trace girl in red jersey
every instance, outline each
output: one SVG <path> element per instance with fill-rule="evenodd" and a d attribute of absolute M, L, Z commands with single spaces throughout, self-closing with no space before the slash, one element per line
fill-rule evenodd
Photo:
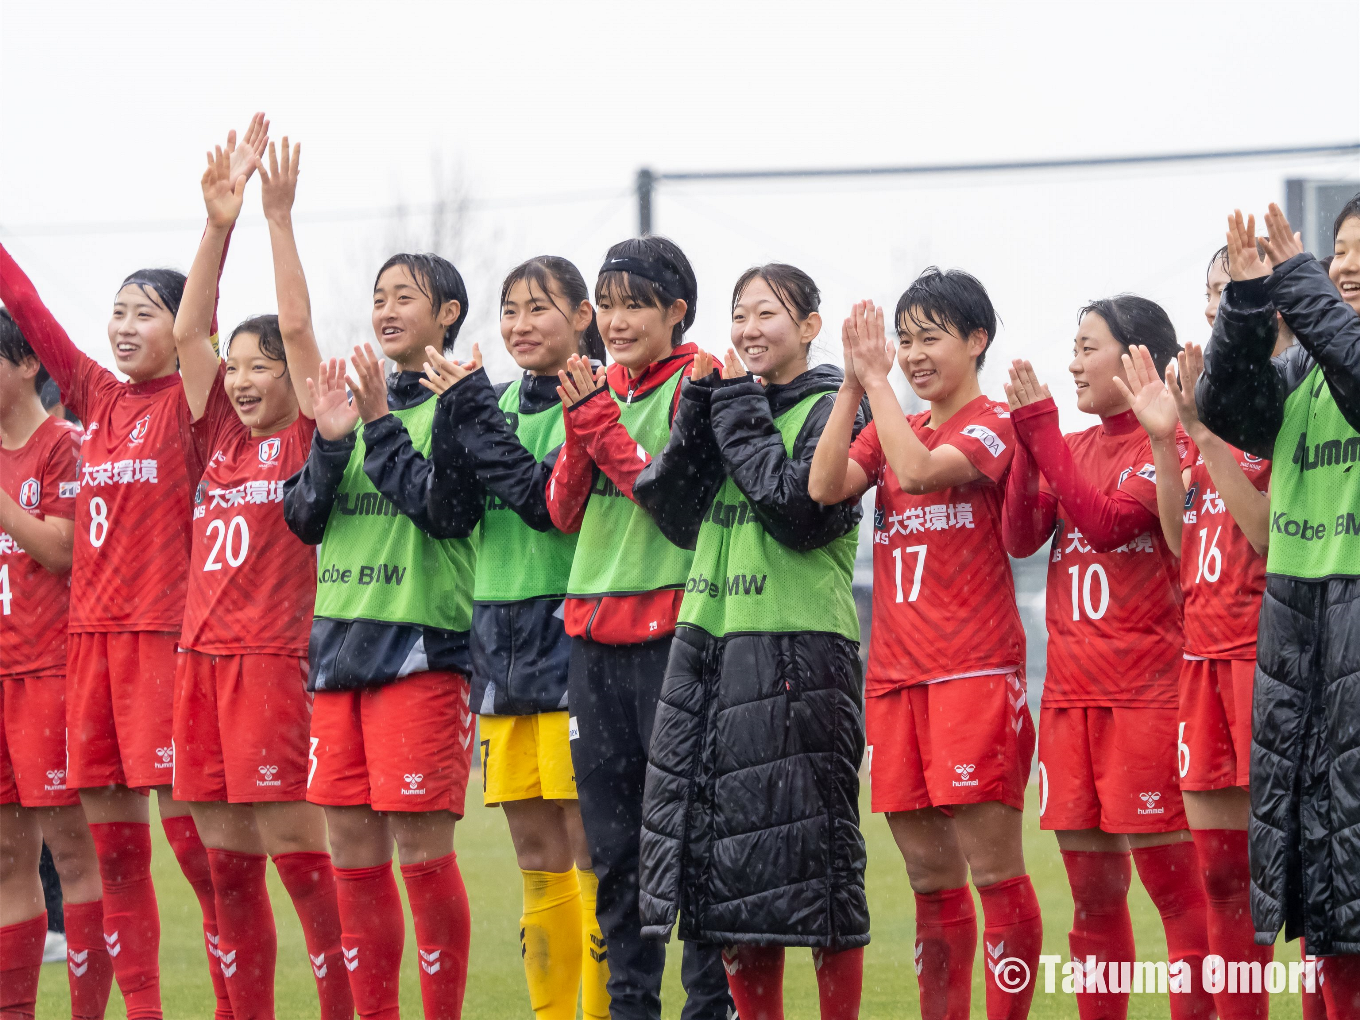
<path fill-rule="evenodd" d="M 46 414 L 38 394 L 47 376 L 10 314 L 0 309 L 0 962 L 0 1016 L 33 1016 L 47 924 L 38 869 L 42 842 L 49 844 L 61 881 L 72 1017 L 102 1017 L 112 981 L 111 961 L 104 949 L 98 868 L 94 847 L 77 792 L 66 785 L 67 759 L 65 705 L 66 629 L 80 430 Z"/>
<path fill-rule="evenodd" d="M 276 935 L 265 879 L 265 854 L 270 853 L 302 923 L 325 1020 L 350 1018 L 354 1008 L 340 954 L 340 925 L 323 811 L 306 803 L 311 701 L 305 690 L 307 646 L 316 586 L 316 554 L 289 532 L 282 515 L 282 483 L 305 463 L 315 427 L 305 381 L 317 374 L 321 358 L 310 325 L 291 217 L 301 151 L 284 140 L 281 163 L 271 142 L 269 173 L 260 167 L 263 204 L 273 246 L 280 315 L 252 317 L 235 328 L 218 361 L 210 330 L 216 282 L 229 234 L 241 210 L 246 173 L 232 177 L 226 154 L 219 147 L 201 181 L 209 217 L 175 322 L 180 371 L 196 430 L 206 443 L 207 466 L 194 496 L 192 557 L 174 703 L 175 797 L 189 804 L 211 864 L 219 931 L 218 958 L 236 1016 L 272 1018 Z"/>
<path fill-rule="evenodd" d="M 640 934 L 638 867 L 643 790 L 653 721 L 692 555 L 693 536 L 677 536 L 668 508 L 696 498 L 693 473 L 662 471 L 653 459 L 666 445 L 697 347 L 682 341 L 694 318 L 698 287 L 689 261 L 674 242 L 653 235 L 617 243 L 608 251 L 595 287 L 598 327 L 614 364 L 596 376 L 586 360 L 573 357 L 557 391 L 565 407 L 566 440 L 548 485 L 551 521 L 563 532 L 579 532 L 564 604 L 564 623 L 573 640 L 568 673 L 571 745 L 581 815 L 598 884 L 597 916 L 608 947 L 610 1015 L 618 1020 L 645 1020 L 659 1015 L 665 946 Z M 685 1020 L 726 1019 L 731 1003 L 719 947 L 689 942 L 684 947 Z"/>
<path fill-rule="evenodd" d="M 930 402 L 930 411 L 905 417 L 887 377 L 895 357 L 885 341 L 884 312 L 865 301 L 856 306 L 844 327 L 846 375 L 812 464 L 808 492 L 823 505 L 857 497 L 875 485 L 873 623 L 866 680 L 866 725 L 874 811 L 884 812 L 907 868 L 916 903 L 915 958 L 923 1015 L 959 1020 L 969 1016 L 977 927 L 969 874 L 983 901 L 987 1016 L 993 1020 L 1028 1016 L 1043 935 L 1038 903 L 1024 863 L 1021 834 L 1024 791 L 1034 744 L 1033 722 L 1026 703 L 1024 637 L 1000 532 L 1003 485 L 1016 446 L 1007 409 L 981 393 L 977 375 L 996 332 L 996 314 L 982 283 L 960 269 L 942 272 L 931 266 L 901 295 L 895 313 L 897 363 L 918 396 Z M 874 420 L 851 444 L 853 416 L 867 394 Z"/>
<path fill-rule="evenodd" d="M 191 433 L 192 414 L 179 379 L 173 329 L 185 278 L 172 270 L 142 270 L 126 278 L 116 296 L 108 331 L 115 364 L 131 381 L 123 382 L 76 348 L 8 252 L 0 245 L 0 296 L 62 392 L 62 401 L 85 423 L 76 509 L 68 648 L 67 705 L 69 768 L 66 785 L 79 789 L 96 847 L 103 886 L 104 936 L 130 1020 L 161 1017 L 158 957 L 160 925 L 152 880 L 147 790 L 156 788 L 163 829 L 201 904 L 208 953 L 218 939 L 209 861 L 188 808 L 171 797 L 174 756 L 172 713 L 176 646 L 183 623 L 191 541 L 192 493 L 204 466 L 201 448 Z M 239 168 L 251 165 L 263 148 L 268 128 L 262 115 L 256 115 L 239 150 L 230 134 L 227 159 Z M 215 957 L 209 956 L 218 1020 L 232 1016 L 225 985 Z"/>
<path fill-rule="evenodd" d="M 1179 436 L 1174 433 L 1151 445 L 1130 407 L 1120 359 L 1135 341 L 1146 344 L 1160 368 L 1179 350 L 1170 320 L 1159 306 L 1141 297 L 1122 295 L 1083 308 L 1071 366 L 1081 410 L 1101 416 L 1101 424 L 1065 438 L 1058 429 L 1057 407 L 1026 361 L 1015 361 L 1007 391 L 1019 446 L 1006 491 L 1005 542 L 1012 556 L 1028 556 L 1052 538 L 1047 595 L 1048 663 L 1041 709 L 1039 757 L 1041 828 L 1056 830 L 1076 907 L 1069 945 L 1086 976 L 1077 1006 L 1082 1019 L 1125 1016 L 1134 946 L 1126 899 L 1130 876 L 1130 847 L 1141 879 L 1162 916 L 1174 978 L 1186 992 L 1170 995 L 1173 1018 L 1212 1016 L 1213 1000 L 1200 986 L 1201 960 L 1208 951 L 1204 892 L 1182 805 L 1175 763 L 1176 685 L 1181 647 L 1181 598 L 1175 557 L 1163 538 L 1158 517 L 1157 470 L 1180 471 Z"/>

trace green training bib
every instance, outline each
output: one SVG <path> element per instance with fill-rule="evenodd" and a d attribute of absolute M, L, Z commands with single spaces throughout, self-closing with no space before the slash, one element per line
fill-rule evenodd
<path fill-rule="evenodd" d="M 578 536 L 553 529 L 543 533 L 532 528 L 509 506 L 488 491 L 480 531 L 474 599 L 479 602 L 516 602 L 535 598 L 564 597 Z M 520 380 L 515 380 L 502 395 L 498 404 L 524 447 L 539 461 L 566 440 L 562 406 L 559 402 L 541 412 L 526 414 L 519 411 Z"/>
<path fill-rule="evenodd" d="M 363 470 L 365 447 L 361 425 L 321 541 L 315 616 L 338 620 L 363 620 L 428 627 L 449 631 L 469 631 L 476 553 L 473 539 L 434 539 L 424 533 L 375 488 Z M 417 406 L 392 412 L 402 421 L 415 448 L 426 457 L 430 455 L 432 422 L 436 404 L 432 396 Z"/>
<path fill-rule="evenodd" d="M 820 548 L 806 552 L 794 551 L 769 535 L 750 508 L 750 504 L 730 476 L 724 482 L 702 524 L 678 620 L 717 636 L 738 633 L 831 632 L 856 642 L 861 634 L 851 590 L 858 534 L 856 529 Z M 813 393 L 774 420 L 789 455 L 810 411 L 820 399 L 832 399 L 832 393 Z"/>
<path fill-rule="evenodd" d="M 1360 576 L 1360 435 L 1346 422 L 1331 393 L 1320 366 L 1315 365 L 1303 382 L 1286 398 L 1283 424 L 1275 442 L 1272 465 L 1269 542 L 1267 573 L 1303 579 Z"/>

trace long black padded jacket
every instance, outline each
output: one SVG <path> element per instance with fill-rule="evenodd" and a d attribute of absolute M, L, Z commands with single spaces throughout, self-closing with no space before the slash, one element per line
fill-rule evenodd
<path fill-rule="evenodd" d="M 1252 715 L 1250 852 L 1252 911 L 1257 942 L 1269 946 L 1283 926 L 1288 940 L 1303 936 L 1310 954 L 1360 954 L 1360 577 L 1309 580 L 1268 573 L 1260 620 Z M 1304 253 L 1281 264 L 1268 278 L 1229 283 L 1220 305 L 1196 394 L 1201 421 L 1224 440 L 1256 456 L 1273 457 L 1287 398 L 1318 365 L 1342 415 L 1360 437 L 1360 318 L 1341 298 L 1318 262 Z M 1360 513 L 1360 466 L 1347 466 L 1337 475 L 1336 510 Z M 1272 360 L 1278 311 L 1300 342 Z M 1299 470 L 1297 455 L 1292 462 L 1276 458 L 1272 476 Z M 1280 516 L 1272 505 L 1272 530 Z"/>
<path fill-rule="evenodd" d="M 832 633 L 739 633 L 719 638 L 683 623 L 676 631 L 656 716 L 645 785 L 640 863 L 640 909 L 644 937 L 668 938 L 679 914 L 679 937 L 691 942 L 849 948 L 868 944 L 869 918 L 864 888 L 865 846 L 859 827 L 858 768 L 864 752 L 862 676 L 856 643 Z M 776 540 L 801 552 L 820 547 L 856 529 L 862 514 L 856 500 L 824 508 L 807 495 L 811 459 L 843 376 L 836 367 L 818 366 L 787 385 L 763 388 L 753 380 L 698 380 L 687 384 L 684 398 L 710 400 L 708 436 L 672 435 L 671 443 L 705 476 L 695 488 L 706 501 L 671 510 L 669 526 L 691 545 L 717 489 L 699 457 L 716 444 L 718 481 L 727 472 L 750 502 L 752 517 Z M 774 419 L 808 396 L 823 391 L 787 455 Z M 703 428 L 703 414 L 684 417 Z"/>

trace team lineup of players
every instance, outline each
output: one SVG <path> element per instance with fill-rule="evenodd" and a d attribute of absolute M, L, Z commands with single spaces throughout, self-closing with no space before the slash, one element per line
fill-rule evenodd
<path fill-rule="evenodd" d="M 860 301 L 841 326 L 845 371 L 807 361 L 822 324 L 815 282 L 777 262 L 747 271 L 733 289 L 731 347 L 721 362 L 686 340 L 698 289 L 684 252 L 663 237 L 633 238 L 610 247 L 592 291 L 571 262 L 547 255 L 515 267 L 500 291 L 500 334 L 523 376 L 494 386 L 480 363 L 449 358 L 469 303 L 458 269 L 436 255 L 394 254 L 375 276 L 372 328 L 391 375 L 367 343 L 345 359 L 321 359 L 291 220 L 301 148 L 273 144 L 260 114 L 209 156 L 201 183 L 208 221 L 190 271 L 139 270 L 118 288 L 108 335 L 123 383 L 74 345 L 6 249 L 0 246 L 0 678 L 0 1017 L 33 1016 L 46 925 L 37 862 L 46 839 L 62 879 L 73 1018 L 102 1017 L 115 977 L 131 1018 L 162 1017 L 148 795 L 200 904 L 217 1020 L 273 1017 L 276 936 L 265 871 L 271 858 L 301 920 L 323 1018 L 396 1018 L 405 923 L 391 860 L 394 844 L 413 919 L 425 1017 L 461 1016 L 472 911 L 453 848 L 474 754 L 480 754 L 485 803 L 504 808 L 525 889 L 520 935 L 530 1006 L 541 1019 L 659 1017 L 664 938 L 679 923 L 687 1020 L 781 1018 L 785 946 L 812 947 L 823 1019 L 858 1017 L 868 922 L 857 774 L 867 757 L 873 811 L 885 813 L 915 892 L 915 967 L 924 1017 L 969 1017 L 981 898 L 987 1018 L 1027 1017 L 1040 968 L 1043 921 L 1022 853 L 1022 807 L 1037 745 L 1040 827 L 1055 832 L 1070 884 L 1082 1020 L 1126 1015 L 1135 947 L 1126 897 L 1135 867 L 1165 926 L 1172 1017 L 1265 1017 L 1263 986 L 1206 987 L 1204 959 L 1259 976 L 1274 948 L 1254 944 L 1247 841 L 1253 673 L 1268 541 L 1271 462 L 1231 447 L 1201 424 L 1194 395 L 1204 358 L 1155 303 L 1126 293 L 1082 307 L 1069 370 L 1092 427 L 1063 436 L 1048 387 L 1025 360 L 1012 364 L 1004 402 L 984 396 L 977 381 L 998 321 L 983 284 L 963 271 L 926 269 L 892 312 Z M 218 344 L 217 285 L 250 178 L 258 174 L 274 264 L 279 313 L 249 318 Z M 1225 288 L 1303 255 L 1274 206 L 1261 242 L 1238 215 L 1206 272 L 1211 326 Z M 1049 544 L 1047 669 L 1037 728 L 1026 702 L 1025 645 L 1008 556 L 1025 557 Z M 874 487 L 872 633 L 863 677 L 851 585 L 862 494 Z M 1308 1018 L 1360 1016 L 1358 957 L 1326 956 Z M 1338 219 L 1329 270 L 1338 298 L 1360 312 L 1360 195 Z M 80 427 L 45 413 L 36 393 L 50 373 Z M 928 410 L 904 416 L 888 378 L 895 362 Z M 1278 317 L 1277 355 L 1295 340 Z"/>

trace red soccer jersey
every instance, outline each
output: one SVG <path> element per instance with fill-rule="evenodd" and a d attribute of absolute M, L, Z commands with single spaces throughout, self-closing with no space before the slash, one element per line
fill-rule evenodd
<path fill-rule="evenodd" d="M 283 483 L 306 462 L 315 429 L 314 421 L 301 414 L 289 427 L 266 437 L 254 437 L 226 400 L 215 401 L 196 427 L 211 455 L 194 495 L 192 555 L 180 646 L 209 654 L 231 655 L 261 653 L 306 656 L 317 585 L 317 553 L 291 533 L 283 519 Z M 221 391 L 220 377 L 213 388 Z"/>
<path fill-rule="evenodd" d="M 183 623 L 189 556 L 192 491 L 203 468 L 202 452 L 192 433 L 190 413 L 179 374 L 139 384 L 124 383 L 83 355 L 62 395 L 85 424 L 77 505 L 70 625 L 71 632 L 179 631 Z"/>
<path fill-rule="evenodd" d="M 1261 600 L 1265 589 L 1266 557 L 1257 553 L 1227 510 L 1197 448 L 1191 447 L 1188 458 L 1193 458 L 1183 516 L 1180 578 L 1184 597 L 1184 652 L 1195 657 L 1218 659 L 1255 659 Z M 1262 493 L 1269 485 L 1271 462 L 1230 447 L 1242 471 Z"/>
<path fill-rule="evenodd" d="M 963 676 L 1022 669 L 1025 659 L 1024 635 L 1018 612 L 1009 560 L 1003 546 L 1001 518 L 1005 478 L 1016 442 L 1007 406 L 979 395 L 936 430 L 930 427 L 930 411 L 908 417 L 911 428 L 929 450 L 948 445 L 960 450 L 984 477 L 972 483 L 920 496 L 904 493 L 883 454 L 875 423 L 864 428 L 849 452 L 875 486 L 873 619 L 865 693 L 871 697 L 897 688 Z"/>
<path fill-rule="evenodd" d="M 55 575 L 26 553 L 9 534 L 0 533 L 0 677 L 34 676 L 65 671 L 70 572 Z M 32 516 L 74 518 L 80 430 L 63 421 L 48 417 L 21 448 L 10 450 L 0 448 L 0 488 Z"/>
<path fill-rule="evenodd" d="M 1182 601 L 1176 561 L 1157 526 L 1113 551 L 1098 554 L 1086 542 L 1060 502 L 1047 579 L 1047 668 L 1043 696 L 1043 707 L 1176 707 L 1182 644 Z M 1155 518 L 1157 514 L 1155 475 L 1149 438 L 1131 414 L 1064 437 L 1080 473 L 1107 496 L 1121 490 L 1132 494 Z"/>

